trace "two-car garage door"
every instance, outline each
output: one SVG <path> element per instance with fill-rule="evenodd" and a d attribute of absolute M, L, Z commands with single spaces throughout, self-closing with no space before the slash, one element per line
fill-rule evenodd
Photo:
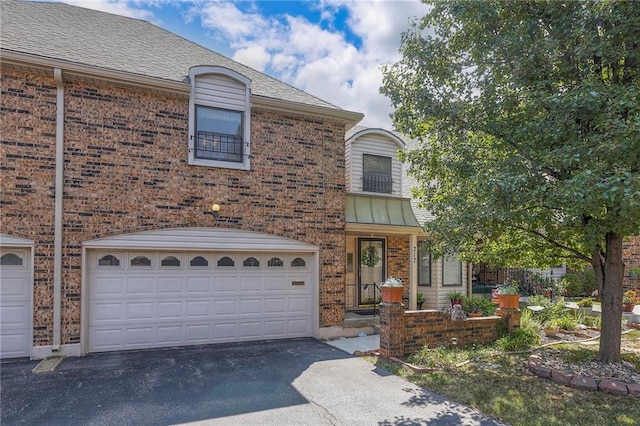
<path fill-rule="evenodd" d="M 88 251 L 88 352 L 94 352 L 228 342 L 313 336 L 316 305 L 317 277 L 313 253 L 270 252 L 133 250 L 102 249 Z"/>

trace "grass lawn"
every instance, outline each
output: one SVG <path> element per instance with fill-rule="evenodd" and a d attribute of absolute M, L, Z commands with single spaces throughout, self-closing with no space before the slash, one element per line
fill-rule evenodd
<path fill-rule="evenodd" d="M 584 391 L 562 386 L 548 380 L 539 378 L 530 373 L 526 367 L 527 354 L 501 354 L 489 347 L 466 349 L 428 349 L 411 359 L 412 364 L 440 368 L 433 373 L 416 373 L 382 358 L 372 358 L 376 364 L 420 386 L 472 407 L 489 416 L 512 425 L 563 425 L 578 425 L 582 426 L 599 425 L 640 425 L 640 398 L 613 396 L 600 392 Z M 640 351 L 633 352 L 635 348 L 640 348 L 640 330 L 624 335 L 625 347 L 631 347 L 632 352 L 625 355 L 624 359 L 631 362 L 640 372 Z M 597 346 L 586 348 L 575 343 L 552 347 L 565 353 L 570 361 L 573 357 L 585 359 L 597 352 Z M 476 359 L 455 368 L 471 357 Z"/>

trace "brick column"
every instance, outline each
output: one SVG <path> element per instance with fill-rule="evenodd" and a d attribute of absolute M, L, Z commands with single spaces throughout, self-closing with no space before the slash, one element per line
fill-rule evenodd
<path fill-rule="evenodd" d="M 506 324 L 509 334 L 520 327 L 520 321 L 522 313 L 519 309 L 498 308 L 496 311 L 496 315 L 502 317 Z"/>
<path fill-rule="evenodd" d="M 380 304 L 380 354 L 385 357 L 399 357 L 404 356 L 405 350 L 405 323 L 404 318 L 405 306 L 400 303 L 388 303 L 384 302 Z"/>

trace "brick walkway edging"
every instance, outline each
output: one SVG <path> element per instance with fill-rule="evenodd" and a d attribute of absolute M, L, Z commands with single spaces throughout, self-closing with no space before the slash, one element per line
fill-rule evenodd
<path fill-rule="evenodd" d="M 599 383 L 592 377 L 587 376 L 571 375 L 557 370 L 553 370 L 542 365 L 541 357 L 537 355 L 530 355 L 527 361 L 527 365 L 530 372 L 539 377 L 549 379 L 559 384 L 578 389 L 594 391 L 601 391 L 613 395 L 617 395 L 621 396 L 628 395 L 632 397 L 640 398 L 640 384 L 628 383 L 611 379 L 602 379 Z"/>

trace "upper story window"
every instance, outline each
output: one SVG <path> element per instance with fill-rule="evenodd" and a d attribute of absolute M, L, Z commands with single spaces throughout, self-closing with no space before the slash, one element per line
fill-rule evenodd
<path fill-rule="evenodd" d="M 201 66 L 190 69 L 191 87 L 189 125 L 189 164 L 204 166 L 250 170 L 250 89 L 251 81 L 244 76 L 226 68 L 220 67 Z"/>
<path fill-rule="evenodd" d="M 363 154 L 363 191 L 367 192 L 386 193 L 392 193 L 392 188 L 391 165 L 392 164 L 391 157 L 387 157 L 367 154 Z"/>

